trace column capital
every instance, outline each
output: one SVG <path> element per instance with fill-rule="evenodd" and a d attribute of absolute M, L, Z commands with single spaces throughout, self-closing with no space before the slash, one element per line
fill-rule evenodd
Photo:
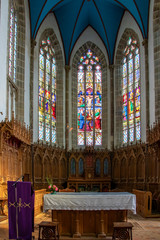
<path fill-rule="evenodd" d="M 110 64 L 109 67 L 110 70 L 113 70 L 115 66 L 114 64 Z"/>
<path fill-rule="evenodd" d="M 148 39 L 144 39 L 142 42 L 142 44 L 143 46 L 147 46 L 148 42 Z"/>
<path fill-rule="evenodd" d="M 34 48 L 35 47 L 37 43 L 35 39 L 32 38 L 31 41 L 31 47 Z"/>
<path fill-rule="evenodd" d="M 68 71 L 70 70 L 70 66 L 69 65 L 65 65 L 65 70 Z"/>

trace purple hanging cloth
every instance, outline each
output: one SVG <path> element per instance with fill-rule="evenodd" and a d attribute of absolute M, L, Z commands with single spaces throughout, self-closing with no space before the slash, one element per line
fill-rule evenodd
<path fill-rule="evenodd" d="M 34 215 L 33 213 L 34 209 L 34 193 L 31 189 L 31 183 L 29 182 L 19 182 L 9 181 L 7 182 L 8 186 L 8 207 L 9 227 L 9 239 L 16 239 L 31 240 L 32 238 L 33 223 L 33 219 L 32 219 Z"/>

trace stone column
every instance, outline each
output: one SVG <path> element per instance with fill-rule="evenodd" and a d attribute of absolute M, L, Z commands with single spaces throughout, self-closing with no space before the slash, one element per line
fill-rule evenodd
<path fill-rule="evenodd" d="M 65 142 L 66 150 L 68 150 L 69 142 L 69 128 L 70 130 L 69 121 L 69 76 L 70 66 L 66 65 L 65 66 L 65 84 L 66 82 L 65 87 Z"/>
<path fill-rule="evenodd" d="M 114 147 L 114 65 L 109 65 L 110 75 L 110 117 L 111 125 L 110 123 L 111 131 L 110 130 L 111 137 L 111 145 L 113 149 Z"/>
<path fill-rule="evenodd" d="M 31 49 L 30 64 L 30 122 L 31 136 L 32 142 L 33 140 L 33 84 L 34 68 L 34 47 L 36 46 L 36 42 L 33 38 L 31 41 Z"/>
<path fill-rule="evenodd" d="M 145 78 L 146 82 L 145 80 L 146 84 L 146 125 L 147 125 L 146 127 L 150 126 L 149 125 L 149 70 L 148 55 L 148 41 L 149 40 L 145 39 L 144 40 L 142 43 L 143 47 L 144 45 L 145 55 Z"/>

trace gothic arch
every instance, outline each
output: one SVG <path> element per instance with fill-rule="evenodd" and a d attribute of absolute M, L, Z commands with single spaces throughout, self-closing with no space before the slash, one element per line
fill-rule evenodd
<path fill-rule="evenodd" d="M 118 45 L 115 60 L 115 80 L 116 78 L 115 85 L 115 90 L 114 88 L 116 98 L 115 99 L 115 128 L 116 135 L 115 138 L 115 145 L 121 146 L 122 144 L 122 111 L 123 113 L 122 106 L 122 96 L 121 91 L 122 87 L 121 82 L 122 76 L 122 72 L 121 68 L 122 64 L 122 60 L 123 52 L 126 46 L 127 41 L 130 36 L 134 37 L 137 41 L 138 45 L 140 46 L 139 38 L 135 31 L 131 29 L 125 29 L 125 30 Z"/>
<path fill-rule="evenodd" d="M 53 178 L 58 179 L 59 177 L 59 162 L 57 158 L 55 156 L 53 160 L 53 165 L 51 169 L 52 169 L 52 174 Z"/>
<path fill-rule="evenodd" d="M 131 155 L 128 161 L 128 177 L 129 181 L 133 181 L 133 179 L 136 179 L 136 162 L 135 157 L 132 156 L 134 155 Z"/>
<path fill-rule="evenodd" d="M 143 182 L 145 179 L 145 164 L 144 157 L 142 154 L 138 156 L 137 159 L 137 181 L 139 182 Z"/>
<path fill-rule="evenodd" d="M 64 75 L 63 77 L 64 68 L 63 70 L 64 65 L 62 51 L 60 44 L 55 33 L 53 29 L 49 27 L 45 29 L 41 34 L 39 29 L 39 34 L 36 40 L 37 40 L 38 43 L 36 47 L 35 47 L 37 51 L 35 51 L 36 53 L 35 59 L 39 59 L 39 48 L 40 44 L 43 39 L 44 38 L 49 37 L 52 44 L 54 48 L 55 53 L 56 67 L 56 143 L 60 146 L 64 146 L 63 130 L 64 126 L 64 120 L 63 116 L 64 106 L 63 100 L 64 98 L 63 94 L 64 86 L 63 81 Z M 38 139 L 39 134 L 38 129 L 38 111 L 37 113 L 38 105 L 38 100 L 33 105 L 33 97 L 31 100 L 31 104 L 33 107 L 33 120 L 34 138 L 36 142 Z M 38 98 L 38 78 L 39 80 L 38 69 L 39 69 L 38 62 L 35 62 L 34 75 L 33 90 L 32 94 Z"/>
<path fill-rule="evenodd" d="M 38 153 L 36 156 L 35 154 L 34 163 L 34 171 L 35 181 L 37 182 L 38 180 L 38 182 L 42 181 L 43 173 L 42 163 L 42 159 L 40 155 Z"/>
<path fill-rule="evenodd" d="M 8 100 L 7 107 L 8 105 L 7 113 L 9 120 L 11 117 L 11 110 L 14 111 L 16 116 L 19 120 L 24 121 L 24 98 L 25 88 L 24 90 L 25 82 L 24 84 L 25 80 L 24 81 L 25 75 L 25 47 L 24 49 L 25 43 L 25 10 L 24 1 L 14 1 L 13 3 L 13 7 L 15 10 L 17 18 L 17 46 L 16 63 L 17 61 L 16 68 L 16 78 L 15 87 L 11 86 L 10 81 L 8 76 L 7 80 L 8 78 L 8 96 L 10 99 L 10 92 L 12 92 L 16 91 L 15 96 L 15 100 L 11 98 L 11 101 L 15 101 L 15 109 L 13 109 Z M 8 44 L 9 46 L 9 41 L 10 35 L 8 38 Z M 9 6 L 11 7 L 11 0 Z M 14 89 L 16 89 L 17 87 L 18 91 Z M 9 58 L 8 61 L 9 63 Z"/>
<path fill-rule="evenodd" d="M 61 177 L 62 179 L 66 179 L 67 177 L 67 166 L 66 159 L 64 158 L 62 158 L 60 162 L 61 168 L 60 167 L 61 171 Z"/>
<path fill-rule="evenodd" d="M 48 177 L 50 179 L 52 175 L 52 172 L 50 159 L 48 155 L 45 155 L 43 159 L 43 174 L 44 180 Z"/>
<path fill-rule="evenodd" d="M 124 156 L 121 160 L 120 171 L 120 177 L 121 181 L 126 181 L 127 175 L 127 160 Z"/>
<path fill-rule="evenodd" d="M 72 128 L 73 126 L 72 135 L 72 147 L 74 148 L 78 148 L 77 141 L 77 69 L 78 63 L 80 60 L 80 58 L 83 54 L 85 52 L 89 49 L 96 54 L 100 61 L 102 66 L 102 110 L 103 108 L 102 115 L 102 147 L 106 147 L 107 143 L 108 130 L 107 125 L 108 113 L 107 108 L 108 104 L 107 98 L 108 100 L 108 95 L 109 93 L 107 87 L 107 65 L 106 60 L 104 54 L 99 47 L 98 47 L 93 43 L 89 41 L 82 46 L 78 49 L 73 58 L 72 65 L 72 86 L 71 90 L 72 94 Z M 104 90 L 105 88 L 105 93 L 103 92 Z"/>
<path fill-rule="evenodd" d="M 113 163 L 113 168 L 112 166 L 113 174 L 113 179 L 117 181 L 119 181 L 120 177 L 120 162 L 119 158 L 114 158 Z"/>

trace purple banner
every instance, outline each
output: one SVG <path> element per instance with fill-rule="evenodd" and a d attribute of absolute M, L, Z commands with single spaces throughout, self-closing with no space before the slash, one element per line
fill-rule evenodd
<path fill-rule="evenodd" d="M 29 182 L 20 182 L 8 181 L 8 205 L 9 225 L 9 239 L 18 239 L 31 240 L 32 238 L 33 223 L 33 219 L 34 213 L 33 215 L 34 209 L 34 194 L 32 190 L 31 189 L 31 183 Z"/>

